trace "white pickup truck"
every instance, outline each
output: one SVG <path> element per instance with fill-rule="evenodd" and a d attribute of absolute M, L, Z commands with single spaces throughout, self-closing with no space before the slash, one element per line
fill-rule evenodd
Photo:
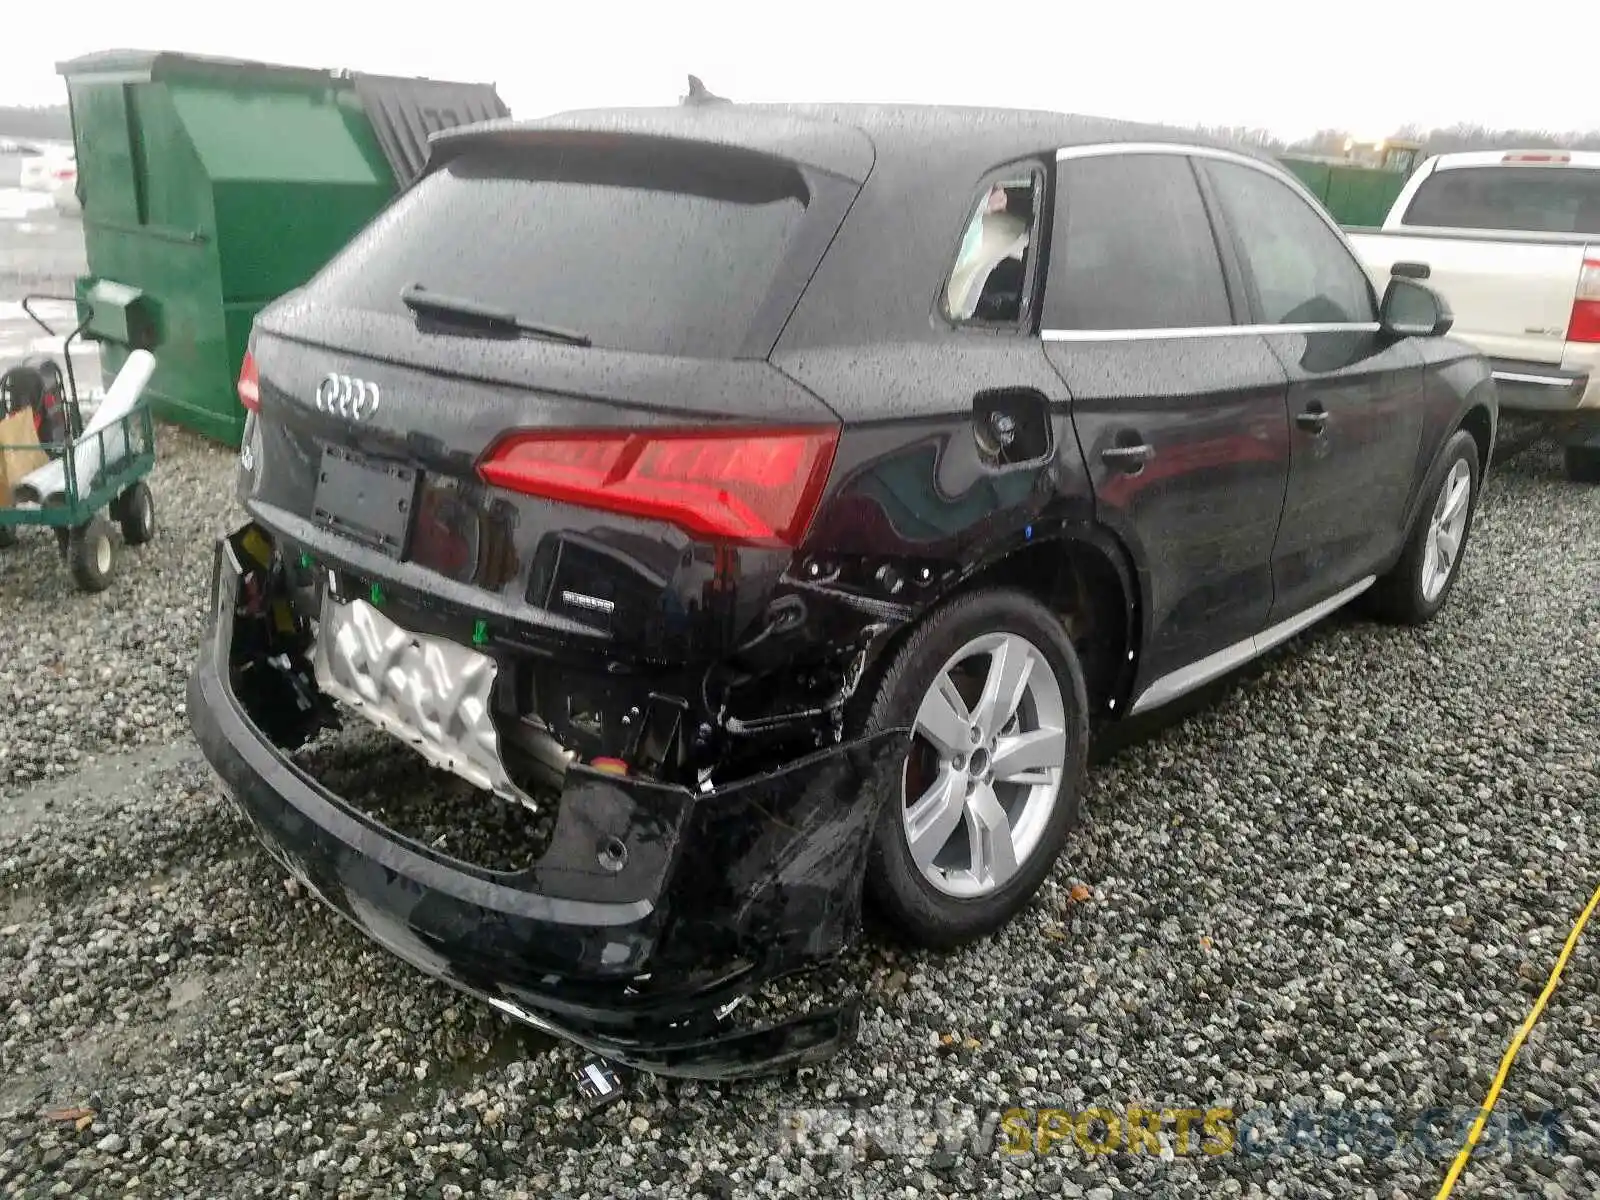
<path fill-rule="evenodd" d="M 1493 151 L 1440 155 L 1427 159 L 1408 180 L 1380 230 L 1348 229 L 1349 239 L 1381 295 L 1392 274 L 1425 280 L 1443 296 L 1456 315 L 1452 335 L 1473 345 L 1491 360 L 1503 413 L 1545 421 L 1562 433 L 1568 477 L 1600 483 L 1600 153 L 1553 151 Z"/>

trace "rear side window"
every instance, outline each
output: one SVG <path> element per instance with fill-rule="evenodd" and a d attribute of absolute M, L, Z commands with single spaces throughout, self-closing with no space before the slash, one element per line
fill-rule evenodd
<path fill-rule="evenodd" d="M 1311 204 L 1284 182 L 1256 168 L 1209 160 L 1204 165 L 1249 275 L 1248 283 L 1259 321 L 1269 324 L 1367 323 L 1376 318 L 1374 303 L 1367 277 L 1355 258 Z"/>
<path fill-rule="evenodd" d="M 1025 169 L 997 176 L 984 186 L 972 209 L 944 295 L 944 310 L 950 320 L 1012 325 L 1020 321 L 1027 309 L 1030 269 L 1033 261 L 1040 175 Z"/>
<path fill-rule="evenodd" d="M 507 309 L 525 320 L 579 330 L 603 348 L 696 357 L 730 357 L 739 354 L 781 270 L 787 251 L 807 213 L 807 190 L 798 170 L 750 153 L 612 146 L 486 147 L 468 150 L 419 182 L 345 249 L 313 285 L 314 299 L 330 305 L 411 316 L 399 297 L 409 284 Z"/>
<path fill-rule="evenodd" d="M 1568 167 L 1489 166 L 1454 168 L 1434 172 L 1424 179 L 1402 219 L 1403 225 L 1561 234 L 1600 235 L 1600 170 Z"/>
<path fill-rule="evenodd" d="M 1226 326 L 1233 323 L 1217 245 L 1191 166 L 1181 154 L 1103 155 L 1063 161 L 1058 167 L 1058 190 L 1043 311 L 1043 327 L 1062 330 L 1137 330 Z"/>

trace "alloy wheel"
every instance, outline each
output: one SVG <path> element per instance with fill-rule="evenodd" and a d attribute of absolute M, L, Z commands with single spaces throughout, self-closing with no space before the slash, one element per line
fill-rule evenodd
<path fill-rule="evenodd" d="M 942 893 L 961 898 L 981 897 L 1002 887 L 1017 874 L 1038 845 L 1059 796 L 1068 747 L 1063 692 L 1048 661 L 1035 645 L 1015 633 L 990 633 L 971 640 L 944 663 L 918 707 L 903 779 L 903 824 L 911 856 L 925 879 Z"/>
<path fill-rule="evenodd" d="M 1449 472 L 1440 490 L 1430 522 L 1425 546 L 1421 577 L 1422 596 L 1429 604 L 1440 595 L 1449 581 L 1456 566 L 1470 511 L 1472 485 L 1470 468 L 1466 459 L 1458 459 Z"/>

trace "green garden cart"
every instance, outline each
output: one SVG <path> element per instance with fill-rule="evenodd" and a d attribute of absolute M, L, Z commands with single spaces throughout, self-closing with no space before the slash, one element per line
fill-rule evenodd
<path fill-rule="evenodd" d="M 0 372 L 0 509 L 0 550 L 16 546 L 19 526 L 43 526 L 52 528 L 76 585 L 85 592 L 102 592 L 112 579 L 117 555 L 110 520 L 119 523 L 124 543 L 139 546 L 155 536 L 155 507 L 146 479 L 156 462 L 153 417 L 142 397 L 156 363 L 148 350 L 133 351 L 86 420 L 72 364 L 72 347 L 91 322 L 85 315 L 61 342 L 61 366 L 49 357 L 25 361 Z M 62 301 L 81 314 L 81 305 L 75 298 L 33 295 L 21 302 L 24 312 L 53 339 L 61 335 L 35 308 L 38 301 Z"/>

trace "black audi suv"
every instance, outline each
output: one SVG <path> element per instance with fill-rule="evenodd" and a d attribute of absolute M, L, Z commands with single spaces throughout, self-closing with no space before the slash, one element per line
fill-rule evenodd
<path fill-rule="evenodd" d="M 770 979 L 834 961 L 857 934 L 864 896 L 911 942 L 945 948 L 994 930 L 1030 901 L 1079 824 L 1090 731 L 1204 685 L 1358 597 L 1391 620 L 1427 621 L 1452 591 L 1495 438 L 1498 405 L 1485 361 L 1448 337 L 1450 312 L 1422 283 L 1398 278 L 1378 297 L 1328 214 L 1271 161 L 1170 130 L 1050 114 L 961 109 L 719 106 L 578 113 L 438 135 L 426 173 L 308 284 L 262 312 L 238 387 L 249 414 L 238 481 L 249 522 L 218 544 L 211 618 L 187 710 L 203 750 L 270 851 L 316 894 L 398 955 L 524 1020 L 651 1071 L 727 1076 L 818 1058 L 850 1034 L 853 1008 L 827 1002 L 745 1029 L 732 1009 Z M 517 844 L 423 836 L 355 792 L 362 773 L 320 774 L 307 748 L 352 727 L 460 784 L 444 820 L 467 829 L 495 807 L 527 822 Z"/>

